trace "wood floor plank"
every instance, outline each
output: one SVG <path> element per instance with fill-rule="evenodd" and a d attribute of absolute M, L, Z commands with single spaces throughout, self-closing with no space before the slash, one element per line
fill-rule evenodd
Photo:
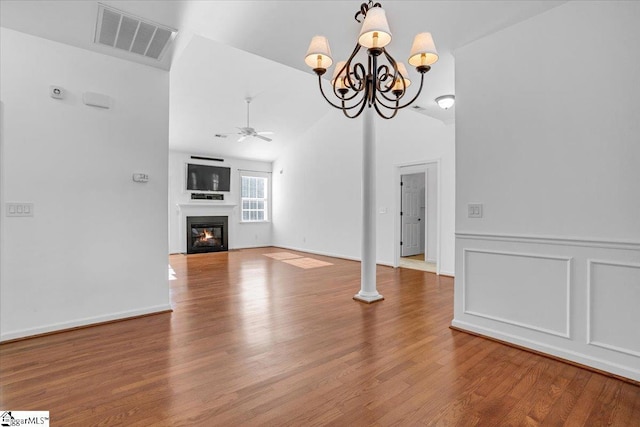
<path fill-rule="evenodd" d="M 293 256 L 321 261 L 316 268 L 304 269 L 267 255 L 284 252 L 278 248 L 261 248 L 210 254 L 174 255 L 169 258 L 177 280 L 170 281 L 173 312 L 0 345 L 0 408 L 50 411 L 53 425 L 78 426 L 105 425 L 151 426 L 186 425 L 219 426 L 313 426 L 318 425 L 352 426 L 430 425 L 491 426 L 514 425 L 549 426 L 633 426 L 640 417 L 640 387 L 570 365 L 449 328 L 453 313 L 453 279 L 421 271 L 378 267 L 378 288 L 386 300 L 369 305 L 351 300 L 360 286 L 360 263 L 288 250 Z"/>

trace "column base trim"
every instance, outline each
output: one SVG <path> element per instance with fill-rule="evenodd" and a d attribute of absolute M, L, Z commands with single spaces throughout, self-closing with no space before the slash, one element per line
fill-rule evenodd
<path fill-rule="evenodd" d="M 379 294 L 372 296 L 366 296 L 358 294 L 356 294 L 353 298 L 354 300 L 365 303 L 370 304 L 379 301 L 384 300 L 383 296 Z"/>

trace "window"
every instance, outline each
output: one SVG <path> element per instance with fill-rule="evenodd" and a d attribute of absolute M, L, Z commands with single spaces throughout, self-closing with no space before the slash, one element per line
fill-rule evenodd
<path fill-rule="evenodd" d="M 241 214 L 242 222 L 247 222 L 268 221 L 268 178 L 264 177 L 250 176 L 241 176 Z"/>

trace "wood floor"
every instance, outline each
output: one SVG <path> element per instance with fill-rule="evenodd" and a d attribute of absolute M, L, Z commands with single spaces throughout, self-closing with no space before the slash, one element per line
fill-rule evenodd
<path fill-rule="evenodd" d="M 640 387 L 448 328 L 452 318 L 453 280 L 416 270 L 378 267 L 378 288 L 386 300 L 370 305 L 351 300 L 359 288 L 360 266 L 356 262 L 285 251 L 331 264 L 303 262 L 287 263 L 288 257 L 266 257 L 265 253 L 286 252 L 278 247 L 220 253 L 169 257 L 177 279 L 171 282 L 174 312 L 0 345 L 0 410 L 49 410 L 53 426 L 193 426 L 252 426 L 256 425 L 289 426 L 333 425 L 338 426 L 440 425 L 479 426 L 640 426 Z"/>

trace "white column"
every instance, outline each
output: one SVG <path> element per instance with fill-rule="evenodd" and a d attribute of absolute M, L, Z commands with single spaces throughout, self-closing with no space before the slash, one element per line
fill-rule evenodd
<path fill-rule="evenodd" d="M 363 123 L 363 153 L 362 176 L 362 240 L 361 263 L 361 291 L 354 296 L 354 300 L 370 303 L 384 299 L 376 290 L 376 212 L 375 137 L 374 111 L 369 107 L 365 107 Z"/>

